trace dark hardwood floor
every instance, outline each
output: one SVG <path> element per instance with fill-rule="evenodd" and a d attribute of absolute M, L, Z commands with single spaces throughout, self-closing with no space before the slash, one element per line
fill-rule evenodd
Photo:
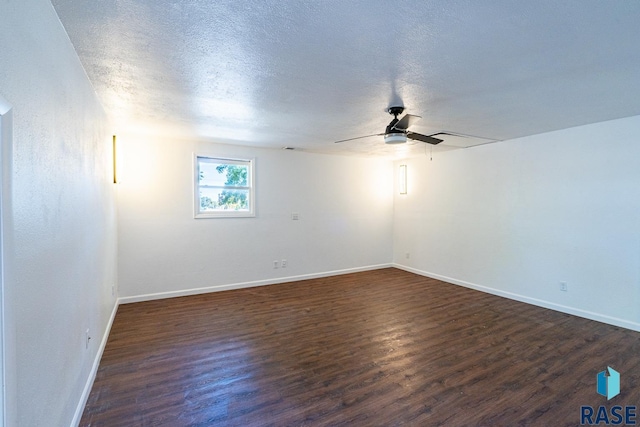
<path fill-rule="evenodd" d="M 394 269 L 383 270 L 195 296 L 138 303 L 120 306 L 80 426 L 448 426 L 579 426 L 581 406 L 640 405 L 640 333 L 520 303 Z M 596 393 L 596 375 L 609 365 L 621 373 L 621 394 L 609 401 Z"/>

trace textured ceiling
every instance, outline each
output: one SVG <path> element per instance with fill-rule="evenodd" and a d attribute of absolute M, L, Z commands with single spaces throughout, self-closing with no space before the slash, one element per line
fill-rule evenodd
<path fill-rule="evenodd" d="M 180 138 L 200 137 L 226 143 L 271 147 L 293 146 L 310 151 L 410 156 L 432 147 L 421 143 L 385 147 L 381 136 L 334 145 L 335 140 L 382 132 L 392 118 L 384 110 L 392 104 L 403 103 L 407 112 L 424 117 L 411 130 L 429 135 L 444 130 L 485 138 L 479 140 L 456 138 L 435 147 L 434 151 L 482 142 L 501 140 L 640 114 L 640 2 L 633 0 L 444 1 L 326 0 L 305 1 L 243 0 L 52 0 L 54 6 L 107 112 L 112 116 L 117 132 L 144 132 Z"/>

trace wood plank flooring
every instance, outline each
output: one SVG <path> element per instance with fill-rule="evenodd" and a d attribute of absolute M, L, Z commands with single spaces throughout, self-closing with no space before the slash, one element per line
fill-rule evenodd
<path fill-rule="evenodd" d="M 520 303 L 394 269 L 386 269 L 341 276 L 120 306 L 80 426 L 465 426 L 579 426 L 581 406 L 640 405 L 640 333 Z M 621 373 L 621 394 L 610 401 L 596 393 L 596 375 L 609 365 Z"/>

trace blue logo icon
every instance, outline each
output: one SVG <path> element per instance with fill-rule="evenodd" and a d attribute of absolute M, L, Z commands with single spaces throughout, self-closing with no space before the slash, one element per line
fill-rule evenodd
<path fill-rule="evenodd" d="M 602 371 L 597 374 L 597 393 L 608 398 L 606 399 L 609 400 L 616 396 L 620 393 L 620 373 L 610 367 L 607 367 L 607 371 Z"/>

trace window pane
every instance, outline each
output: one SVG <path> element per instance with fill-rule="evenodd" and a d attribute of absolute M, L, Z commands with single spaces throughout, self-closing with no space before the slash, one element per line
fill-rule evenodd
<path fill-rule="evenodd" d="M 210 186 L 231 186 L 246 187 L 248 182 L 249 166 L 245 164 L 241 164 L 223 163 L 214 159 L 205 159 L 199 158 L 199 184 Z"/>
<path fill-rule="evenodd" d="M 249 211 L 249 190 L 232 190 L 220 188 L 200 188 L 200 209 L 202 212 L 221 211 Z"/>

